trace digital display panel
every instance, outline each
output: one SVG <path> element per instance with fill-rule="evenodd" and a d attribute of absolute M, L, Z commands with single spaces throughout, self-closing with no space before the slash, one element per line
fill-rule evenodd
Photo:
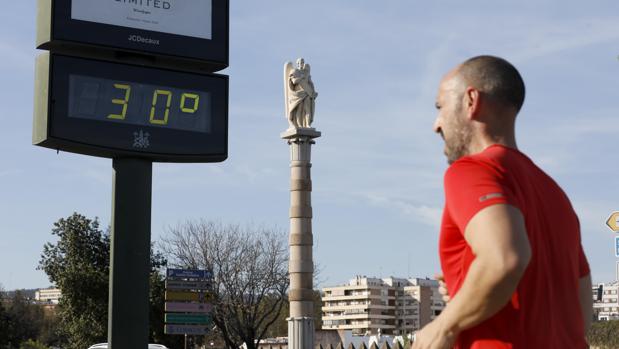
<path fill-rule="evenodd" d="M 153 85 L 128 81 L 122 81 L 72 74 L 69 78 L 69 117 L 91 119 L 106 122 L 115 122 L 146 126 L 161 127 L 190 131 L 206 133 L 210 132 L 211 119 L 210 110 L 210 93 L 203 91 L 181 89 L 169 86 Z"/>
<path fill-rule="evenodd" d="M 124 157 L 148 158 L 153 161 L 170 162 L 217 162 L 227 159 L 228 139 L 228 77 L 224 75 L 204 73 L 200 74 L 62 55 L 45 53 L 37 57 L 36 74 L 35 118 L 32 143 L 53 149 L 111 158 Z"/>
<path fill-rule="evenodd" d="M 85 21 L 118 26 L 193 37 L 210 40 L 212 36 L 212 0 L 72 0 L 71 7 L 71 18 Z"/>

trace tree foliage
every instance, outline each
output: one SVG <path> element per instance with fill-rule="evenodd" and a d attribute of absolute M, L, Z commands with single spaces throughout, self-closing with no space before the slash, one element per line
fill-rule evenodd
<path fill-rule="evenodd" d="M 174 264 L 180 267 L 209 269 L 213 272 L 213 284 L 214 302 L 213 320 L 228 348 L 237 348 L 244 343 L 251 349 L 255 348 L 255 343 L 264 338 L 268 330 L 277 320 L 286 301 L 286 295 L 289 284 L 287 269 L 288 256 L 285 235 L 275 229 L 251 227 L 243 228 L 237 225 L 225 225 L 211 221 L 187 222 L 186 224 L 168 230 L 169 238 L 163 240 L 161 248 Z"/>
<path fill-rule="evenodd" d="M 21 292 L 17 291 L 14 295 L 7 310 L 9 321 L 9 328 L 8 337 L 9 347 L 18 347 L 22 341 L 29 339 L 36 339 L 39 334 L 39 328 L 41 327 L 43 320 L 43 310 L 39 307 L 32 304 L 27 298 L 23 296 Z"/>
<path fill-rule="evenodd" d="M 35 341 L 31 339 L 29 339 L 28 341 L 22 342 L 19 348 L 20 349 L 48 349 L 48 346 L 38 341 Z"/>
<path fill-rule="evenodd" d="M 612 349 L 619 348 L 619 321 L 615 320 L 605 321 L 594 322 L 591 327 L 588 333 L 587 338 L 588 342 L 592 347 L 596 347 L 602 349 Z"/>
<path fill-rule="evenodd" d="M 5 348 L 9 342 L 10 319 L 6 309 L 4 305 L 4 296 L 2 291 L 0 288 L 0 348 Z"/>
<path fill-rule="evenodd" d="M 58 331 L 64 342 L 62 346 L 71 349 L 84 349 L 95 343 L 107 342 L 110 247 L 110 234 L 100 229 L 98 219 L 91 220 L 80 214 L 75 213 L 68 217 L 57 220 L 51 233 L 59 238 L 56 243 L 45 243 L 39 266 L 48 276 L 51 282 L 61 289 L 62 297 L 58 306 Z M 163 335 L 164 298 L 162 270 L 167 262 L 161 253 L 151 251 L 150 300 L 150 341 L 178 347 L 179 339 Z"/>
<path fill-rule="evenodd" d="M 62 295 L 59 304 L 60 331 L 67 340 L 68 347 L 78 349 L 86 348 L 94 343 L 105 342 L 107 337 L 107 317 L 109 262 L 109 252 L 110 240 L 109 235 L 101 230 L 97 219 L 91 220 L 75 212 L 71 217 L 61 219 L 54 223 L 52 234 L 58 237 L 58 241 L 54 243 L 45 243 L 39 266 L 48 276 L 51 282 L 61 289 Z"/>
<path fill-rule="evenodd" d="M 56 337 L 48 332 L 53 329 L 56 322 L 52 313 L 46 312 L 40 305 L 36 304 L 30 299 L 25 296 L 21 291 L 15 291 L 12 296 L 3 295 L 0 291 L 0 349 L 17 349 L 24 345 L 31 343 L 43 344 L 41 343 L 55 344 Z"/>

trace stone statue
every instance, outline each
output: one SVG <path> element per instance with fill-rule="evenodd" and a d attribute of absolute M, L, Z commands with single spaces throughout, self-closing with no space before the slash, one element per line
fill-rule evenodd
<path fill-rule="evenodd" d="M 300 58 L 296 61 L 298 67 L 294 68 L 291 62 L 287 62 L 284 67 L 285 100 L 286 116 L 290 124 L 290 128 L 310 128 L 313 121 L 315 106 L 315 100 L 319 94 L 315 90 L 310 73 L 310 65 L 305 63 L 303 58 Z"/>

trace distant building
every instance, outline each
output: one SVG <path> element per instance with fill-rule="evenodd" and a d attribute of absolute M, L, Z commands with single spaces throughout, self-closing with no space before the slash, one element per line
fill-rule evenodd
<path fill-rule="evenodd" d="M 619 281 L 607 284 L 599 284 L 592 287 L 594 313 L 598 320 L 619 320 Z"/>
<path fill-rule="evenodd" d="M 60 289 L 56 288 L 49 288 L 47 289 L 40 289 L 35 292 L 35 300 L 38 302 L 48 304 L 58 304 L 59 301 L 62 295 Z"/>
<path fill-rule="evenodd" d="M 323 288 L 322 328 L 326 330 L 351 330 L 354 335 L 374 335 L 378 334 L 391 335 L 409 334 L 419 329 L 436 317 L 441 312 L 445 305 L 438 291 L 438 282 L 434 280 L 417 278 L 408 279 L 391 277 L 382 279 L 357 276 L 346 285 Z"/>

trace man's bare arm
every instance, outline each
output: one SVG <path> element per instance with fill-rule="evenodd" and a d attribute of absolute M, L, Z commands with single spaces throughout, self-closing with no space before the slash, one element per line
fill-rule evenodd
<path fill-rule="evenodd" d="M 593 309 L 592 288 L 592 284 L 591 277 L 592 276 L 588 275 L 579 279 L 579 297 L 583 318 L 585 334 L 587 333 L 592 323 Z"/>
<path fill-rule="evenodd" d="M 531 251 L 524 220 L 520 211 L 511 205 L 503 204 L 488 206 L 476 214 L 467 225 L 465 232 L 465 238 L 476 256 L 469 269 L 462 286 L 458 292 L 451 300 L 438 318 L 439 327 L 448 332 L 456 334 L 463 330 L 474 326 L 495 314 L 510 300 L 531 258 Z"/>

